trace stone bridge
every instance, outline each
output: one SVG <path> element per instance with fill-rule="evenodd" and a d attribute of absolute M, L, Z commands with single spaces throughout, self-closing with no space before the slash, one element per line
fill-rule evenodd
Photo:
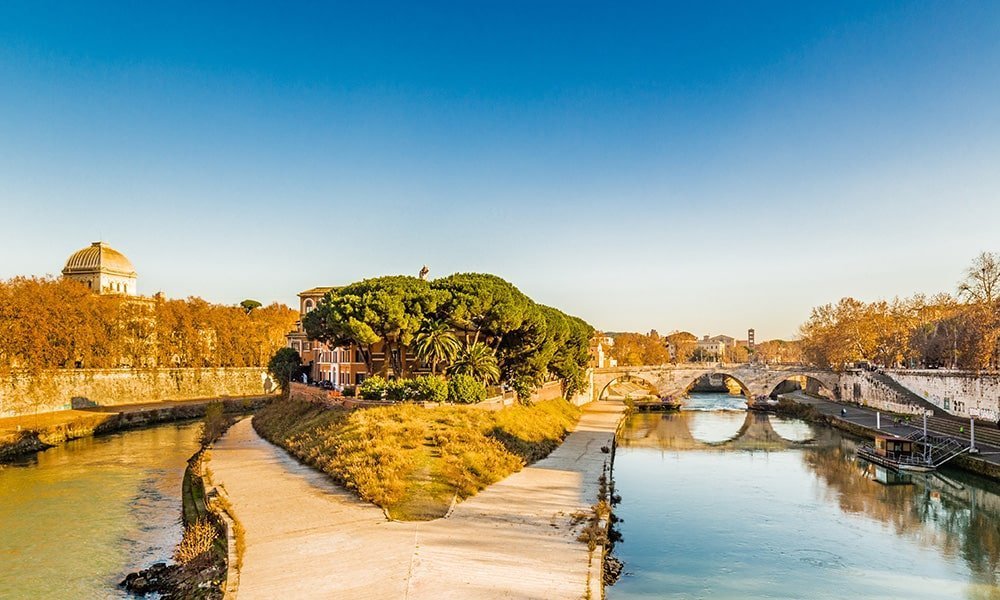
<path fill-rule="evenodd" d="M 684 394 L 701 376 L 714 374 L 730 377 L 739 384 L 748 398 L 760 395 L 768 395 L 781 383 L 796 376 L 803 377 L 814 384 L 819 384 L 833 394 L 838 388 L 840 375 L 834 372 L 801 365 L 705 364 L 680 364 L 676 365 L 638 366 L 593 369 L 593 400 L 599 400 L 609 385 L 621 379 L 643 380 L 661 396 L 678 396 Z"/>

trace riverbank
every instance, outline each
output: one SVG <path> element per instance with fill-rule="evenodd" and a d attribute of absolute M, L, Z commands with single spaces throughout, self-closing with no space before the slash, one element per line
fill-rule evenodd
<path fill-rule="evenodd" d="M 600 590 L 587 590 L 591 552 L 579 540 L 581 515 L 587 515 L 599 492 L 599 479 L 610 454 L 601 450 L 610 448 L 625 407 L 619 403 L 597 402 L 586 405 L 579 421 L 560 446 L 548 456 L 459 503 L 447 518 L 423 522 L 389 522 L 381 510 L 332 482 L 327 476 L 299 463 L 287 453 L 263 440 L 246 419 L 236 424 L 214 447 L 210 466 L 215 483 L 224 488 L 245 530 L 246 548 L 240 578 L 240 598 L 302 597 L 427 598 L 600 598 Z"/>
<path fill-rule="evenodd" d="M 877 435 L 896 435 L 904 437 L 921 429 L 921 420 L 917 417 L 881 412 L 881 417 L 876 416 L 879 411 L 869 408 L 822 399 L 800 393 L 783 395 L 779 407 L 779 413 L 828 425 L 866 439 L 872 440 Z M 974 455 L 964 454 L 957 457 L 947 464 L 1000 482 L 1000 444 L 989 443 L 977 438 L 976 445 L 980 452 Z M 928 426 L 929 433 L 953 438 L 965 445 L 970 443 L 969 427 L 958 421 L 951 420 L 961 432 L 940 430 L 937 426 Z M 939 418 L 935 418 L 935 424 L 944 422 Z M 991 432 L 989 440 L 993 440 L 994 436 Z"/>
<path fill-rule="evenodd" d="M 335 481 L 382 508 L 390 518 L 403 521 L 428 520 L 443 517 L 455 503 L 465 500 L 489 485 L 542 458 L 559 445 L 578 420 L 581 410 L 561 398 L 489 411 L 466 405 L 450 405 L 427 408 L 409 403 L 354 410 L 299 399 L 270 404 L 253 418 L 253 426 L 262 437 L 290 452 L 293 456 L 333 477 Z"/>
<path fill-rule="evenodd" d="M 253 411 L 262 407 L 273 396 L 250 396 L 235 398 L 209 398 L 194 400 L 101 407 L 84 410 L 69 410 L 14 417 L 0 418 L 0 462 L 8 461 L 21 456 L 63 444 L 70 440 L 144 427 L 156 424 L 204 417 L 207 406 L 213 402 L 222 401 L 225 412 L 237 414 Z"/>

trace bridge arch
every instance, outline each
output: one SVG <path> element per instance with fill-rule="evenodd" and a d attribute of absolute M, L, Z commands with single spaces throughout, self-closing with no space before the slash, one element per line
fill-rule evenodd
<path fill-rule="evenodd" d="M 811 374 L 801 373 L 783 375 L 780 375 L 766 384 L 770 389 L 766 392 L 769 397 L 776 398 L 779 394 L 794 391 L 791 389 L 781 389 L 791 383 L 798 384 L 798 389 L 810 394 L 829 396 L 831 398 L 835 398 L 838 390 L 838 381 L 824 381 L 824 379 Z"/>
<path fill-rule="evenodd" d="M 626 372 L 608 381 L 603 385 L 599 391 L 595 388 L 596 394 L 595 399 L 599 400 L 605 397 L 605 395 L 613 385 L 620 383 L 625 383 L 629 382 L 637 384 L 645 388 L 649 393 L 649 395 L 655 396 L 659 396 L 659 390 L 655 382 L 645 377 L 628 372 Z"/>

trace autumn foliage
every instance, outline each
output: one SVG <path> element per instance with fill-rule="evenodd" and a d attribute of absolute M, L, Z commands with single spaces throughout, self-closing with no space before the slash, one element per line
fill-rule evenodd
<path fill-rule="evenodd" d="M 294 325 L 298 313 L 285 306 L 276 304 L 247 311 L 244 307 L 213 304 L 199 298 L 173 300 L 162 297 L 138 298 L 94 294 L 80 283 L 66 279 L 20 277 L 0 282 L 0 372 L 21 369 L 33 371 L 53 368 L 228 367 L 263 366 L 276 349 L 284 345 L 284 336 Z"/>
<path fill-rule="evenodd" d="M 808 321 L 801 327 L 802 349 L 806 360 L 817 365 L 839 368 L 847 364 L 863 361 L 890 367 L 899 365 L 936 368 L 941 367 L 977 370 L 997 367 L 1000 356 L 1000 300 L 996 291 L 1000 286 L 1000 259 L 995 255 L 984 253 L 975 259 L 957 288 L 959 297 L 944 294 L 928 297 L 921 295 L 889 301 L 881 300 L 867 303 L 851 298 L 843 298 L 839 302 L 814 308 Z"/>

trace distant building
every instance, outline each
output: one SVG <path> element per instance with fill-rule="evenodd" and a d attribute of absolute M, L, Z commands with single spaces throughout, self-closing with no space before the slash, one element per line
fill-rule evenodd
<path fill-rule="evenodd" d="M 715 336 L 715 338 L 710 338 L 707 334 L 701 340 L 696 341 L 696 355 L 703 357 L 711 356 L 721 360 L 725 355 L 726 350 L 729 345 L 725 338 L 735 341 L 735 339 L 724 336 Z"/>
<path fill-rule="evenodd" d="M 614 339 L 610 336 L 599 334 L 595 334 L 590 341 L 590 366 L 594 368 L 612 368 L 618 365 L 617 360 L 610 356 L 610 350 L 614 345 Z"/>
<path fill-rule="evenodd" d="M 103 242 L 99 241 L 75 252 L 68 259 L 62 271 L 63 278 L 79 281 L 98 294 L 119 294 L 129 296 L 137 296 L 137 274 L 132 264 L 126 256 Z"/>

